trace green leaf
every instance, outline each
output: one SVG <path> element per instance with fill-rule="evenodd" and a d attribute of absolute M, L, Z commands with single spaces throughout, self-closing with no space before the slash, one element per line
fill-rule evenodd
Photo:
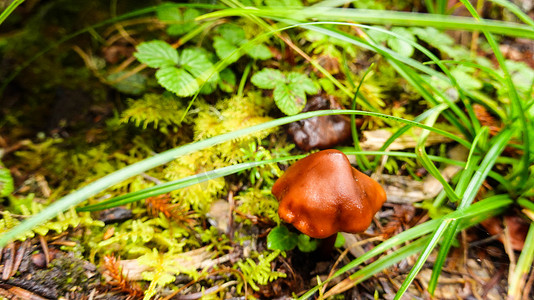
<path fill-rule="evenodd" d="M 218 73 L 216 72 L 212 63 L 201 49 L 195 48 L 186 48 L 182 53 L 180 57 L 181 67 L 182 67 L 194 76 L 201 80 L 203 82 L 205 81 L 214 82 L 218 81 Z"/>
<path fill-rule="evenodd" d="M 158 40 L 147 42 L 142 43 L 137 46 L 137 52 L 134 53 L 134 55 L 140 62 L 145 64 L 153 68 L 160 68 L 164 67 L 173 66 L 177 64 L 179 59 L 177 51 L 164 41 Z"/>
<path fill-rule="evenodd" d="M 287 76 L 290 88 L 293 89 L 297 89 L 308 94 L 314 94 L 318 93 L 318 89 L 314 82 L 304 74 L 294 72 L 290 72 Z"/>
<path fill-rule="evenodd" d="M 183 17 L 183 23 L 181 24 L 171 24 L 167 29 L 167 33 L 170 35 L 177 36 L 189 32 L 194 29 L 197 25 L 195 18 L 201 15 L 201 14 L 198 10 L 191 8 L 189 8 L 184 12 Z"/>
<path fill-rule="evenodd" d="M 291 89 L 291 87 L 287 85 L 283 84 L 275 87 L 273 95 L 275 102 L 278 107 L 284 114 L 289 115 L 294 115 L 300 112 L 304 107 L 306 103 L 306 96 L 303 90 L 295 89 Z"/>
<path fill-rule="evenodd" d="M 106 79 L 111 82 L 113 87 L 122 93 L 133 95 L 140 95 L 145 91 L 146 87 L 146 76 L 140 73 L 136 73 L 118 82 L 114 83 L 112 82 L 125 74 L 126 74 L 126 71 L 122 71 L 109 75 Z"/>
<path fill-rule="evenodd" d="M 475 72 L 474 72 L 470 74 L 469 69 L 469 68 L 462 67 L 458 67 L 452 70 L 451 69 L 451 73 L 457 81 L 457 82 L 461 83 L 462 88 L 466 90 L 477 90 L 481 88 L 482 88 L 483 84 L 481 81 L 476 78 Z"/>
<path fill-rule="evenodd" d="M 236 46 L 227 40 L 219 36 L 215 36 L 213 39 L 213 46 L 217 55 L 221 60 L 225 60 L 228 64 L 230 64 L 236 61 L 240 58 L 241 54 L 240 55 L 239 51 L 234 52 L 237 48 Z"/>
<path fill-rule="evenodd" d="M 314 239 L 312 239 L 308 236 L 304 234 L 300 234 L 299 236 L 298 234 L 298 243 L 297 245 L 299 250 L 303 252 L 311 252 L 317 249 L 318 245 L 318 240 Z"/>
<path fill-rule="evenodd" d="M 196 26 L 195 18 L 201 14 L 197 9 L 191 8 L 187 9 L 183 14 L 179 7 L 165 6 L 160 6 L 156 11 L 157 18 L 163 22 L 168 23 L 167 34 L 175 36 L 181 35 L 190 31 Z"/>
<path fill-rule="evenodd" d="M 235 75 L 230 69 L 226 68 L 226 69 L 222 70 L 219 75 L 220 75 L 219 88 L 223 91 L 228 93 L 232 93 L 235 90 L 236 86 L 236 79 Z"/>
<path fill-rule="evenodd" d="M 186 97 L 194 95 L 199 89 L 199 86 L 196 80 L 193 76 L 183 69 L 179 69 L 174 67 L 168 67 L 158 70 L 155 74 L 159 84 L 163 86 L 166 89 L 172 92 L 181 97 Z"/>
<path fill-rule="evenodd" d="M 286 251 L 291 250 L 297 246 L 298 240 L 297 234 L 290 232 L 285 226 L 281 225 L 272 229 L 269 233 L 267 237 L 267 248 L 273 250 L 279 250 Z"/>
<path fill-rule="evenodd" d="M 258 44 L 251 48 L 252 49 L 247 50 L 247 54 L 254 59 L 266 60 L 272 57 L 272 55 L 268 47 L 262 44 Z"/>
<path fill-rule="evenodd" d="M 451 46 L 454 44 L 454 40 L 450 36 L 443 32 L 437 29 L 432 27 L 422 28 L 415 27 L 410 30 L 420 39 L 424 41 L 430 45 L 439 49 L 440 46 L 447 45 Z"/>
<path fill-rule="evenodd" d="M 179 7 L 175 6 L 174 7 L 166 5 L 162 6 L 159 6 L 156 10 L 156 15 L 159 20 L 164 22 L 173 21 L 179 22 L 183 22 L 183 16 L 181 11 Z"/>
<path fill-rule="evenodd" d="M 9 195 L 13 192 L 14 188 L 13 178 L 12 177 L 9 170 L 6 167 L 5 169 L 3 165 L 0 161 L 0 197 L 5 197 Z"/>
<path fill-rule="evenodd" d="M 388 44 L 391 49 L 406 57 L 411 57 L 414 52 L 414 47 L 408 43 L 402 40 L 392 36 L 388 37 Z M 405 38 L 410 41 L 415 42 L 415 37 L 411 32 L 404 28 L 398 27 L 394 27 L 391 31 Z"/>
<path fill-rule="evenodd" d="M 251 79 L 251 82 L 258 87 L 264 89 L 272 89 L 279 85 L 285 84 L 285 77 L 281 71 L 274 69 L 269 68 L 265 68 L 253 75 Z"/>
<path fill-rule="evenodd" d="M 343 246 L 345 242 L 345 240 L 344 236 L 340 233 L 338 233 L 336 237 L 336 239 L 334 245 L 335 248 L 339 248 Z"/>
<path fill-rule="evenodd" d="M 246 41 L 245 31 L 239 26 L 235 24 L 229 23 L 227 23 L 222 25 L 217 28 L 217 31 L 221 36 L 223 38 L 229 42 L 236 46 Z"/>

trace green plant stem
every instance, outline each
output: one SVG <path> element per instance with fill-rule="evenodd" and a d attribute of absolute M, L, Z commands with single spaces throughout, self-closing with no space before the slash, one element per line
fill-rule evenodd
<path fill-rule="evenodd" d="M 524 246 L 519 257 L 515 270 L 510 270 L 512 273 L 509 280 L 509 284 L 508 295 L 509 299 L 520 299 L 525 282 L 528 274 L 533 265 L 534 257 L 534 223 L 531 222 L 528 233 L 526 237 Z"/>
<path fill-rule="evenodd" d="M 519 198 L 517 201 L 519 205 L 528 209 L 534 211 L 534 202 L 528 200 L 524 198 Z"/>
<path fill-rule="evenodd" d="M 426 170 L 441 183 L 448 197 L 453 201 L 458 201 L 459 197 L 455 192 L 446 179 L 442 176 L 440 172 L 430 159 L 427 154 L 425 148 L 425 143 L 430 133 L 430 132 L 426 130 L 422 132 L 415 149 L 418 158 L 421 163 Z M 425 124 L 432 126 L 436 121 L 441 112 L 439 110 L 427 118 Z"/>
<path fill-rule="evenodd" d="M 517 5 L 510 1 L 504 0 L 488 0 L 490 1 L 498 4 L 504 7 L 509 10 L 517 16 L 520 20 L 534 28 L 534 22 L 531 18 L 531 17 L 524 13 Z"/>
<path fill-rule="evenodd" d="M 359 141 L 355 120 L 355 115 L 350 115 L 351 125 L 351 132 L 353 140 L 355 151 L 362 151 Z M 359 94 L 360 89 L 367 75 L 368 75 L 374 64 L 373 62 L 369 67 L 364 74 L 361 79 L 354 95 L 353 100 L 351 105 L 351 109 L 354 110 L 356 109 L 356 100 Z M 359 166 L 364 170 L 370 169 L 370 163 L 365 155 L 355 155 Z"/>
<path fill-rule="evenodd" d="M 245 68 L 238 88 L 237 95 L 238 98 L 242 98 L 243 97 L 243 93 L 246 82 L 250 73 L 251 67 L 252 67 L 252 63 L 249 63 Z"/>
<path fill-rule="evenodd" d="M 4 22 L 7 17 L 21 4 L 25 1 L 23 0 L 13 0 L 15 1 L 11 2 L 7 8 L 3 10 L 1 14 L 0 15 L 0 25 Z"/>

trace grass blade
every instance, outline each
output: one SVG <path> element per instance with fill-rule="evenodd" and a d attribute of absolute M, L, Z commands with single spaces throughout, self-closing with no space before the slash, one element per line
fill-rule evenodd
<path fill-rule="evenodd" d="M 323 21 L 350 21 L 360 23 L 377 24 L 393 26 L 411 26 L 432 27 L 443 29 L 474 31 L 479 31 L 486 30 L 493 33 L 519 37 L 534 38 L 534 29 L 529 26 L 515 23 L 490 20 L 484 20 L 478 22 L 469 17 L 447 16 L 436 14 L 425 14 L 395 11 L 357 9 L 310 7 L 305 9 L 285 8 L 281 9 L 258 7 L 251 8 L 234 8 L 222 10 L 206 14 L 197 18 L 197 20 L 245 15 L 245 14 L 269 18 L 276 18 L 300 21 L 310 20 Z"/>
<path fill-rule="evenodd" d="M 356 151 L 362 151 L 359 141 L 355 120 L 355 115 L 350 115 L 351 127 L 351 132 L 353 140 L 354 147 Z M 373 62 L 366 71 L 362 77 L 357 88 L 352 101 L 351 107 L 352 111 L 356 109 L 356 100 L 359 94 L 360 89 L 366 77 L 369 74 L 374 64 Z M 370 167 L 370 163 L 365 155 L 356 155 L 357 164 L 364 170 L 368 170 Z"/>
<path fill-rule="evenodd" d="M 449 219 L 444 219 L 441 223 L 437 229 L 434 232 L 428 243 L 414 265 L 396 294 L 394 300 L 400 300 L 404 294 L 415 278 L 415 277 L 423 267 L 423 266 L 431 253 L 440 240 L 442 236 L 447 230 L 449 226 L 453 220 Z"/>
<path fill-rule="evenodd" d="M 531 222 L 524 246 L 519 257 L 517 264 L 511 275 L 509 280 L 509 284 L 508 297 L 511 299 L 520 299 L 525 282 L 528 274 L 533 265 L 534 257 L 534 223 Z"/>
<path fill-rule="evenodd" d="M 263 165 L 282 162 L 299 159 L 305 157 L 305 155 L 299 155 L 297 156 L 293 156 L 274 159 L 251 162 L 247 162 L 229 166 L 191 176 L 162 184 L 116 197 L 99 203 L 78 208 L 77 211 L 97 211 L 130 203 L 150 197 L 156 196 L 193 185 L 199 183 L 237 173 L 244 170 Z"/>
<path fill-rule="evenodd" d="M 4 22 L 7 17 L 21 4 L 25 1 L 23 0 L 15 0 L 11 2 L 8 7 L 4 9 L 0 15 L 0 25 Z"/>

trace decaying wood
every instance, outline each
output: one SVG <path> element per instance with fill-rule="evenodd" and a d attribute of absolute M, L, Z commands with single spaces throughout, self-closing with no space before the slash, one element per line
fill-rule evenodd
<path fill-rule="evenodd" d="M 364 151 L 372 151 L 379 150 L 386 141 L 392 136 L 392 132 L 385 129 L 378 129 L 380 130 L 364 131 L 362 132 L 363 140 L 360 145 Z M 418 139 L 422 132 L 422 129 L 418 128 L 414 128 L 412 129 L 395 140 L 386 150 L 390 151 L 393 150 L 401 150 L 417 147 Z M 452 141 L 451 139 L 435 133 L 431 132 L 426 140 L 425 145 L 427 146 L 444 143 L 448 143 Z"/>
<path fill-rule="evenodd" d="M 0 296 L 2 296 L 8 299 L 15 300 L 47 300 L 47 298 L 44 298 L 27 290 L 18 287 L 5 284 L 0 284 Z"/>

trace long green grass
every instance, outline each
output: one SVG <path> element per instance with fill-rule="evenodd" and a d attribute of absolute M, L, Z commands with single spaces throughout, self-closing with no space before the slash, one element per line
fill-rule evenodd
<path fill-rule="evenodd" d="M 433 251 L 438 251 L 428 289 L 433 293 L 453 242 L 460 231 L 468 228 L 493 215 L 498 215 L 517 203 L 528 209 L 532 209 L 532 202 L 525 199 L 533 194 L 530 187 L 534 183 L 532 145 L 529 131 L 533 128 L 527 111 L 533 104 L 532 93 L 522 96 L 517 90 L 493 34 L 534 39 L 534 23 L 513 4 L 500 0 L 493 1 L 514 13 L 524 24 L 481 19 L 468 1 L 462 1 L 474 17 L 444 16 L 446 1 L 425 1 L 433 14 L 420 14 L 400 12 L 365 10 L 334 7 L 345 1 L 328 1 L 304 8 L 243 7 L 239 1 L 222 1 L 228 8 L 214 7 L 215 11 L 200 17 L 199 21 L 234 17 L 247 18 L 264 29 L 265 33 L 242 47 L 247 47 L 284 31 L 309 30 L 318 32 L 381 55 L 420 95 L 426 105 L 426 110 L 412 121 L 371 111 L 351 110 L 310 112 L 278 119 L 166 151 L 110 174 L 56 201 L 39 213 L 0 237 L 0 249 L 16 237 L 104 190 L 130 177 L 183 156 L 248 134 L 316 116 L 340 114 L 369 116 L 386 120 L 390 123 L 402 125 L 377 152 L 363 152 L 358 149 L 342 149 L 348 154 L 377 157 L 373 160 L 364 163 L 371 168 L 378 167 L 382 155 L 414 158 L 443 185 L 444 191 L 435 201 L 434 206 L 454 205 L 456 210 L 440 218 L 423 223 L 385 241 L 341 268 L 332 276 L 300 297 L 306 299 L 338 277 L 371 259 L 375 261 L 348 275 L 353 286 L 414 254 L 419 256 L 395 297 L 400 300 Z M 497 71 L 469 62 L 442 61 L 431 52 L 420 45 L 386 29 L 375 27 L 384 24 L 409 27 L 413 26 L 482 32 L 495 55 L 500 67 Z M 472 64 L 506 87 L 511 104 L 510 108 L 497 114 L 504 126 L 496 136 L 490 136 L 487 127 L 482 126 L 471 108 L 474 97 L 470 91 L 465 90 L 448 69 L 451 64 Z M 78 210 L 96 210 L 131 202 L 264 164 L 295 159 L 298 157 L 286 157 L 275 160 L 250 162 L 224 168 L 129 194 L 87 207 Z M 509 296 L 518 297 L 534 258 L 534 225 L 531 224 L 525 245 L 514 270 L 510 270 Z M 457 161 L 427 154 L 425 144 L 430 131 L 445 136 L 469 150 L 467 161 Z M 382 32 L 408 43 L 428 57 L 428 63 L 403 56 L 373 40 L 373 32 Z M 412 127 L 420 127 L 423 131 L 413 152 L 398 152 L 386 151 L 388 146 Z M 455 164 L 464 167 L 455 183 L 448 182 L 440 173 L 435 163 Z M 433 76 L 446 81 L 459 92 L 459 103 L 443 91 L 427 83 L 426 76 Z M 496 194 L 477 202 L 473 202 L 480 188 L 489 178 L 499 183 Z M 331 76 L 325 76 L 350 97 L 358 95 L 353 86 L 343 84 Z M 522 154 L 520 158 L 506 156 L 502 153 L 512 139 Z M 456 129 L 453 133 L 435 127 L 439 118 Z M 342 29 L 350 26 L 358 27 L 365 35 L 355 36 Z M 505 174 L 494 171 L 495 164 L 506 164 L 510 172 Z M 152 12 L 154 7 L 136 13 L 126 14 L 124 18 Z M 66 38 L 86 32 L 80 31 Z M 217 68 L 224 68 L 224 61 Z"/>

